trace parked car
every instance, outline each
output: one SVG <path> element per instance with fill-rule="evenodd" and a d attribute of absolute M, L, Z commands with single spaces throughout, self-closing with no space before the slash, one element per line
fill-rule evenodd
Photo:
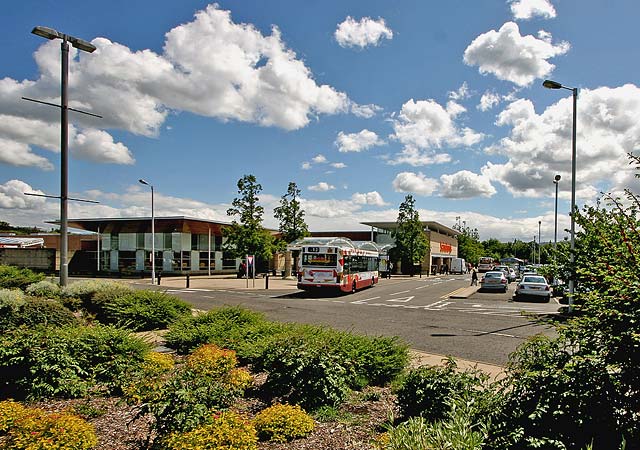
<path fill-rule="evenodd" d="M 495 270 L 499 270 L 504 272 L 506 278 L 507 278 L 508 282 L 516 281 L 516 274 L 514 270 L 510 267 L 505 265 L 500 265 L 502 266 L 497 266 L 493 269 Z"/>
<path fill-rule="evenodd" d="M 508 286 L 508 281 L 503 271 L 490 271 L 485 273 L 483 277 L 480 281 L 481 285 L 481 290 L 498 290 L 506 293 Z"/>
<path fill-rule="evenodd" d="M 552 295 L 551 288 L 543 276 L 532 274 L 525 274 L 517 286 L 514 295 L 514 300 L 519 300 L 528 298 L 533 299 L 541 299 L 546 302 L 549 302 Z"/>

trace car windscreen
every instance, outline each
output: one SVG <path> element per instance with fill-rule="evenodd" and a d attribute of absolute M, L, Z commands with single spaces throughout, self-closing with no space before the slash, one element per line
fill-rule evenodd
<path fill-rule="evenodd" d="M 525 276 L 522 281 L 525 283 L 539 283 L 546 284 L 546 281 L 544 277 L 538 276 Z"/>
<path fill-rule="evenodd" d="M 504 275 L 502 273 L 494 272 L 487 272 L 484 277 L 487 278 L 500 278 Z"/>

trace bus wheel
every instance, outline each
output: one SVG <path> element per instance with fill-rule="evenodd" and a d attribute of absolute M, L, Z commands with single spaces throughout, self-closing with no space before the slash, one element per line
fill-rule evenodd
<path fill-rule="evenodd" d="M 355 293 L 357 288 L 356 287 L 356 283 L 354 280 L 352 287 L 352 293 Z"/>

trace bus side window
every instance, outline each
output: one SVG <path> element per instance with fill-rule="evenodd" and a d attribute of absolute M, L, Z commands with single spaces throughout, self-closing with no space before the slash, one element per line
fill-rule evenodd
<path fill-rule="evenodd" d="M 344 258 L 343 273 L 350 273 L 350 262 L 351 256 L 349 256 L 345 255 Z"/>

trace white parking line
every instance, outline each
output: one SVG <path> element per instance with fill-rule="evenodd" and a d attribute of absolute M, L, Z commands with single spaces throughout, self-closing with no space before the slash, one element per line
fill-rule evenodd
<path fill-rule="evenodd" d="M 375 297 L 374 297 L 366 299 L 358 300 L 349 303 L 354 304 L 363 304 L 363 303 L 368 301 L 371 300 L 379 299 L 380 297 L 379 296 Z"/>
<path fill-rule="evenodd" d="M 404 293 L 411 292 L 408 290 L 404 290 L 406 291 L 401 291 L 396 293 L 388 294 L 391 295 L 398 295 Z"/>

